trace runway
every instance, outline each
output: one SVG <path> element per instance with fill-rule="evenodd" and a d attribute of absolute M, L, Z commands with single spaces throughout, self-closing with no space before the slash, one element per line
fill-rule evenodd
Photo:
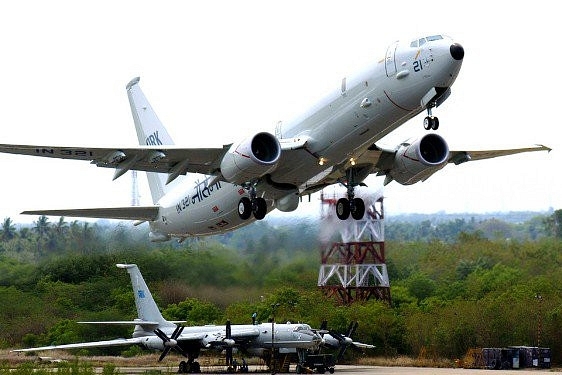
<path fill-rule="evenodd" d="M 541 373 L 556 374 L 562 374 L 562 369 L 526 369 L 504 370 L 469 369 L 457 368 L 437 368 L 415 367 L 394 367 L 372 366 L 351 366 L 341 365 L 335 367 L 335 374 L 341 373 L 347 375 L 363 375 L 367 374 L 382 375 L 409 375 L 413 374 L 428 375 L 479 375 L 483 374 L 508 375 L 536 375 Z M 118 367 L 119 375 L 135 375 L 155 372 L 161 374 L 175 374 L 177 369 L 166 367 Z M 267 374 L 270 372 L 259 371 L 251 365 L 249 374 Z M 220 367 L 217 366 L 215 371 L 202 371 L 203 374 L 208 373 L 216 374 L 227 373 L 220 371 Z M 290 373 L 296 374 L 294 367 L 292 365 Z"/>

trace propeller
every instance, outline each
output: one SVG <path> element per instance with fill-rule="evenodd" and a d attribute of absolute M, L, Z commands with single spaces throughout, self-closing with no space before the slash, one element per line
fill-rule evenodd
<path fill-rule="evenodd" d="M 175 329 L 169 338 L 162 330 L 158 328 L 153 331 L 163 342 L 164 349 L 158 360 L 158 361 L 162 361 L 170 351 L 172 348 L 185 357 L 187 357 L 187 355 L 183 349 L 178 345 L 177 339 L 181 334 L 184 328 L 182 325 L 178 325 Z"/>
<path fill-rule="evenodd" d="M 228 345 L 225 350 L 226 352 L 226 363 L 228 367 L 232 367 L 233 359 L 233 349 L 231 345 Z M 227 342 L 231 342 L 232 333 L 231 324 L 230 320 L 227 320 L 225 329 L 226 333 L 226 334 L 225 338 Z"/>
<path fill-rule="evenodd" d="M 355 332 L 358 326 L 358 322 L 354 321 L 356 322 L 351 322 L 348 328 L 347 333 L 345 336 L 339 335 L 338 341 L 340 341 L 340 350 L 337 357 L 337 361 L 339 361 L 343 356 L 348 347 L 353 344 L 353 339 L 352 341 L 351 337 Z"/>

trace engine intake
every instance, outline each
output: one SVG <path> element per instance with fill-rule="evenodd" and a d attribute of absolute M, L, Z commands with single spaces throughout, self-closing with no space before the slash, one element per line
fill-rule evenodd
<path fill-rule="evenodd" d="M 281 155 L 281 147 L 279 142 L 275 136 L 266 132 L 261 132 L 237 144 L 233 144 L 223 158 L 221 162 L 221 172 L 226 181 L 237 184 L 242 184 L 269 173 L 275 169 Z"/>
<path fill-rule="evenodd" d="M 432 133 L 417 139 L 410 143 L 406 142 L 401 145 L 396 152 L 393 167 L 387 173 L 391 178 L 403 185 L 410 185 L 420 181 L 424 181 L 447 164 L 449 156 L 449 150 L 448 145 L 442 137 L 436 134 Z"/>

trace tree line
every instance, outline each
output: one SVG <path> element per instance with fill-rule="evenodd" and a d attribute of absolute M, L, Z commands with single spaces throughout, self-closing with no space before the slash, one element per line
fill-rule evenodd
<path fill-rule="evenodd" d="M 63 218 L 53 222 L 42 216 L 32 226 L 18 226 L 5 218 L 0 236 L 0 346 L 6 348 L 65 343 L 129 336 L 130 327 L 97 327 L 75 324 L 79 320 L 125 320 L 135 318 L 134 302 L 128 274 L 115 267 L 116 263 L 137 263 L 165 316 L 172 320 L 187 320 L 189 324 L 223 324 L 228 318 L 234 323 L 249 323 L 254 312 L 258 314 L 258 320 L 267 321 L 271 316 L 271 305 L 280 303 L 275 315 L 278 321 L 304 321 L 318 328 L 325 319 L 331 329 L 344 332 L 351 320 L 359 321 L 356 340 L 376 345 L 373 355 L 419 355 L 424 352 L 437 357 L 460 358 L 469 348 L 540 344 L 552 348 L 554 363 L 562 363 L 562 337 L 558 334 L 562 323 L 561 239 L 559 222 L 561 210 L 520 224 L 498 223 L 494 230 L 483 230 L 484 222 L 469 220 L 439 226 L 422 224 L 412 227 L 421 234 L 408 240 L 403 235 L 388 237 L 391 225 L 387 225 L 386 259 L 391 285 L 392 304 L 373 300 L 342 307 L 316 286 L 320 260 L 317 222 L 275 224 L 260 222 L 225 235 L 179 243 L 149 244 L 143 230 L 124 224 L 65 222 Z M 135 354 L 139 349 L 111 349 L 112 354 Z M 457 232 L 440 228 L 464 228 Z"/>

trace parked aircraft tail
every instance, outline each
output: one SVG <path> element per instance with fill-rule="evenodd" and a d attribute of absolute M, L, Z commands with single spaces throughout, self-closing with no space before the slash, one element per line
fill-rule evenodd
<path fill-rule="evenodd" d="M 136 264 L 117 264 L 117 267 L 125 269 L 130 275 L 138 317 L 141 321 L 152 322 L 157 322 L 160 327 L 169 326 L 174 326 L 174 323 L 166 320 L 163 317 L 145 282 L 139 269 Z"/>
<path fill-rule="evenodd" d="M 147 145 L 151 146 L 166 145 L 174 145 L 173 140 L 161 122 L 142 91 L 139 85 L 140 78 L 136 77 L 129 82 L 126 87 L 133 118 L 137 134 L 139 145 Z M 169 189 L 166 185 L 166 175 L 151 172 L 147 172 L 148 181 L 151 192 L 153 203 L 157 204 L 159 200 Z"/>

